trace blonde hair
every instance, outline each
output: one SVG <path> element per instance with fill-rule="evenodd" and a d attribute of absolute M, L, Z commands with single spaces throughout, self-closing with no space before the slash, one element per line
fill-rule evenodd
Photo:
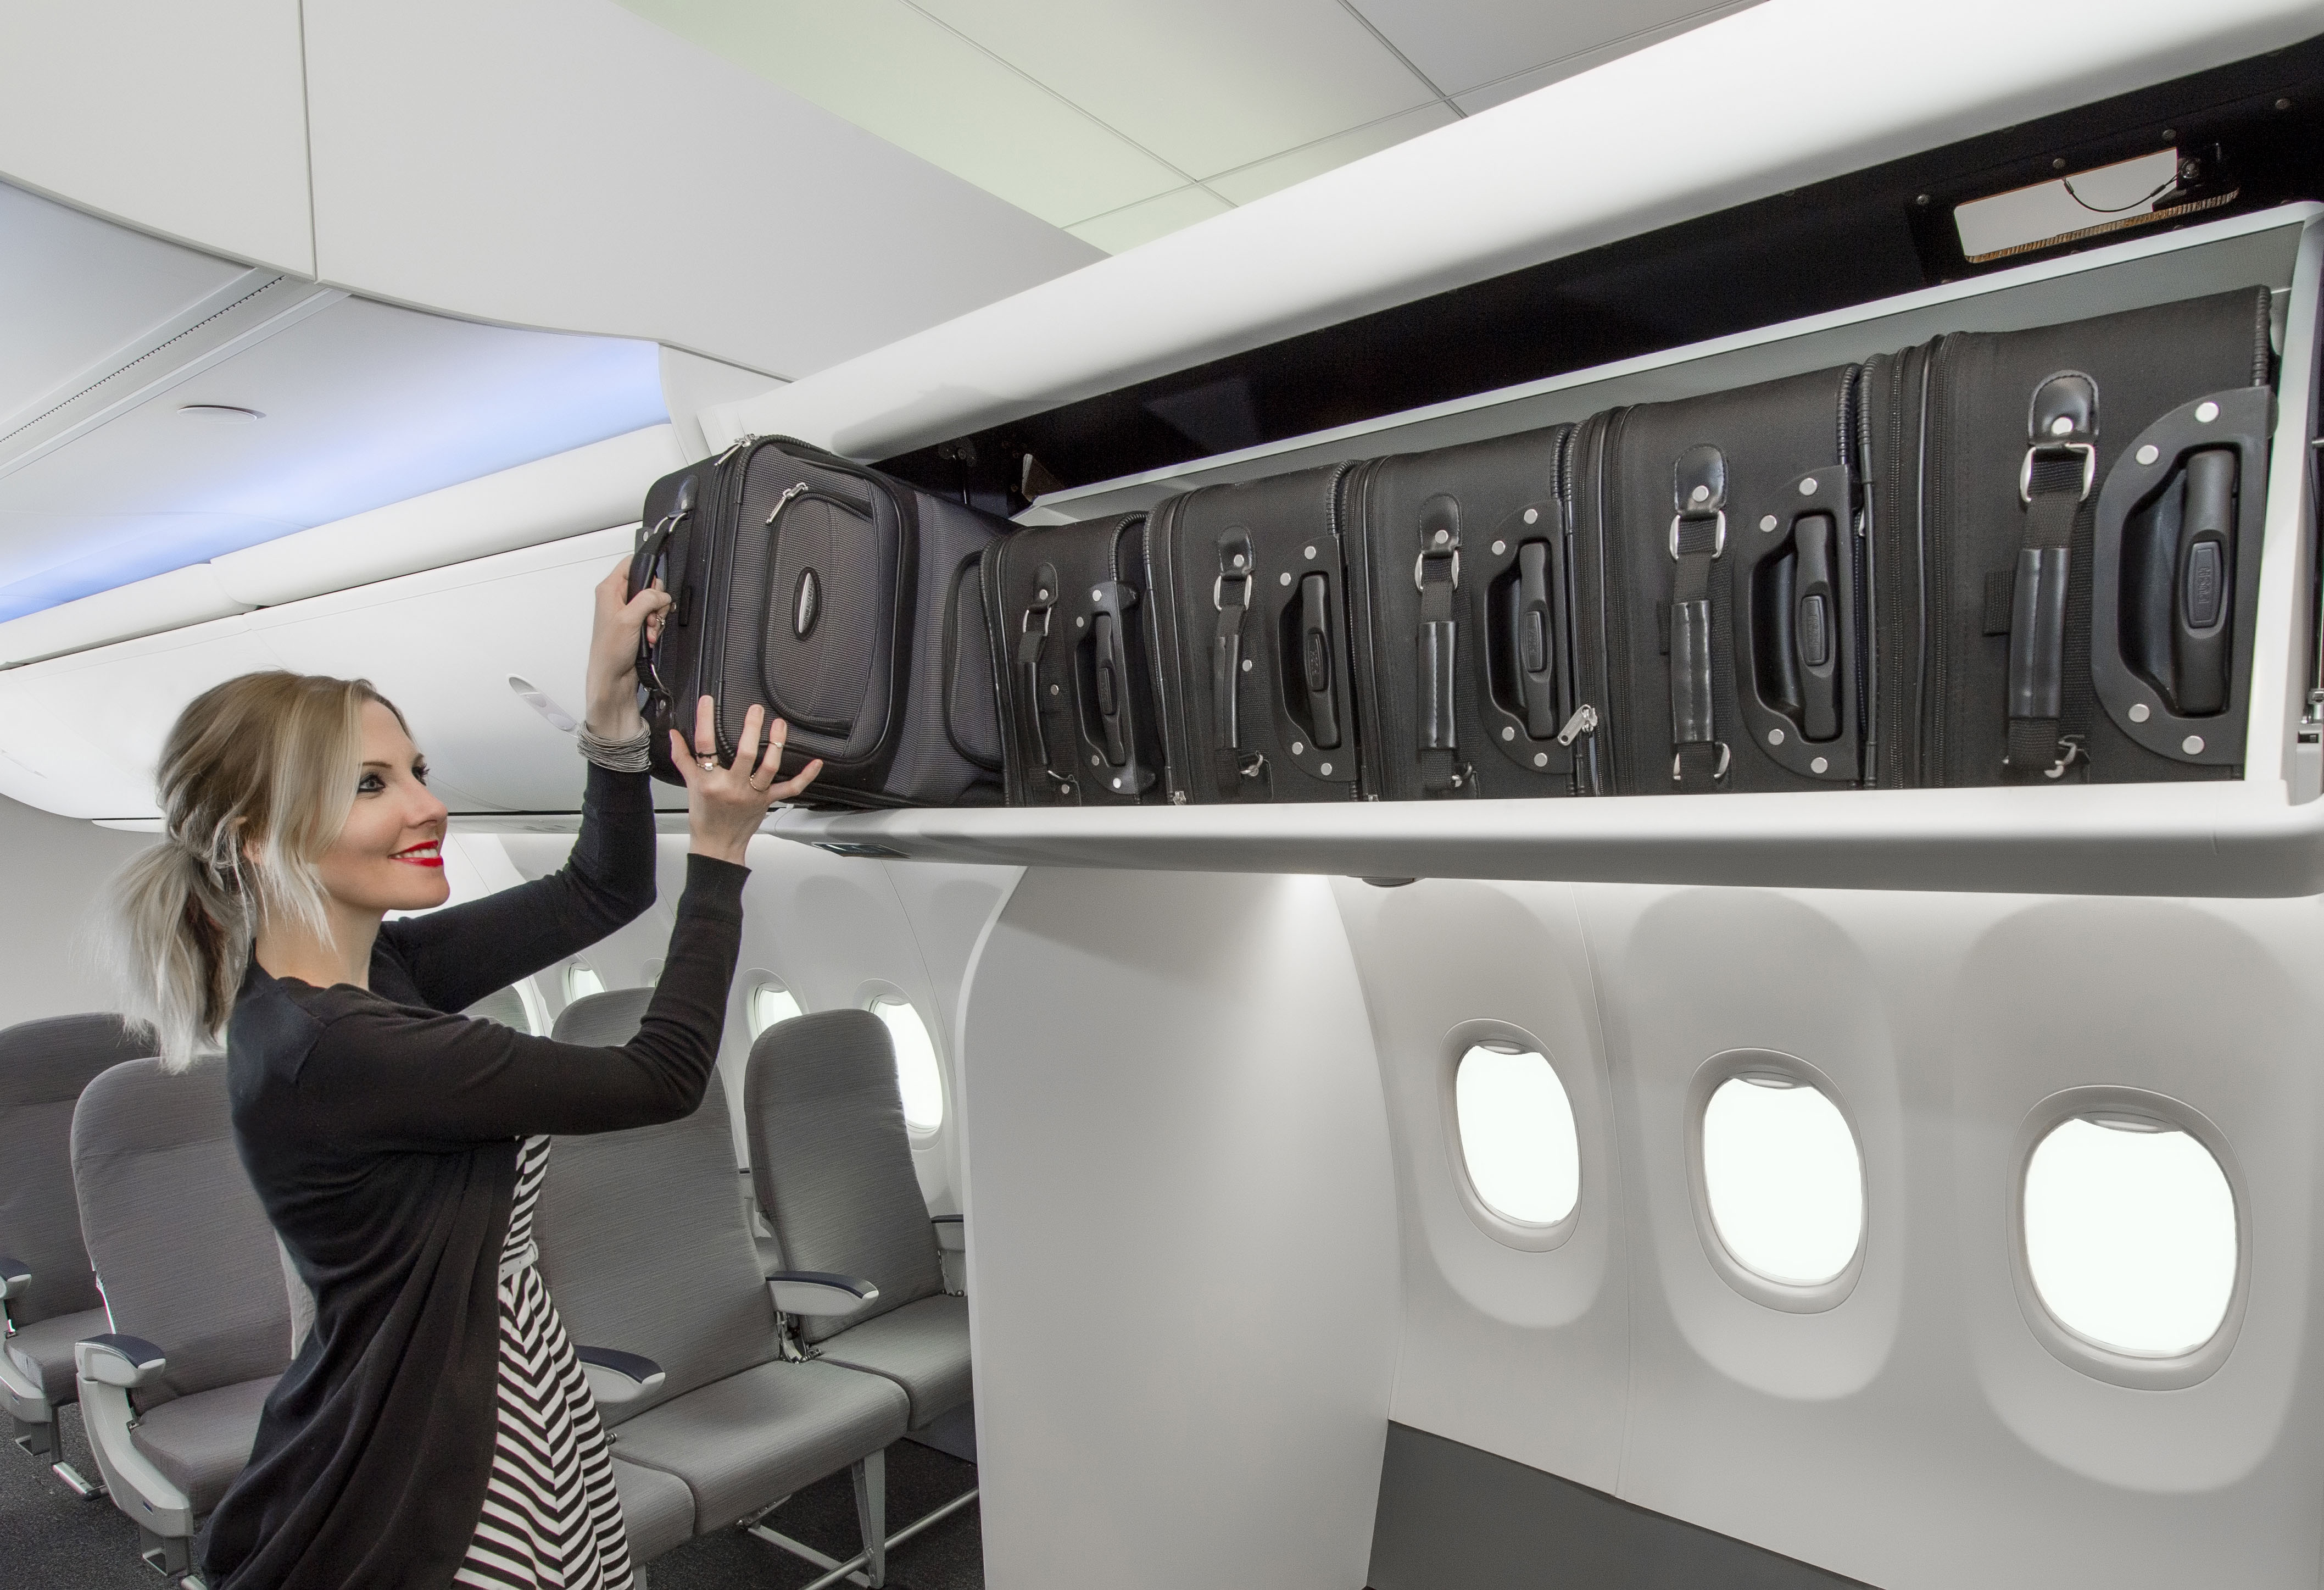
<path fill-rule="evenodd" d="M 370 701 L 402 716 L 367 682 L 275 670 L 242 675 L 205 691 L 184 708 L 166 740 L 156 774 L 164 839 L 130 862 L 112 881 L 103 928 L 129 1023 L 151 1031 L 165 1070 L 180 1071 L 199 1055 L 220 1049 L 260 920 L 289 919 L 322 931 L 327 919 L 318 863 L 340 833 L 351 810 L 361 768 L 361 714 Z"/>

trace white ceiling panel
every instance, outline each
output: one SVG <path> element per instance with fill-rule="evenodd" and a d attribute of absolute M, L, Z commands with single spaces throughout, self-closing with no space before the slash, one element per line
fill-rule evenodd
<path fill-rule="evenodd" d="M 1240 205 L 1457 120 L 1455 112 L 1441 103 L 1433 103 L 1209 180 L 1205 186 L 1231 202 Z"/>
<path fill-rule="evenodd" d="M 624 7 L 752 71 L 1054 225 L 1065 226 L 1164 192 L 1183 183 L 1185 177 L 1000 59 L 901 0 L 621 0 Z"/>
<path fill-rule="evenodd" d="M 1436 95 L 1334 0 L 915 0 L 921 8 L 1014 64 L 1198 180 L 1301 146 L 1434 99 Z"/>
<path fill-rule="evenodd" d="M 0 174 L 224 254 L 305 274 L 314 271 L 305 127 L 301 0 L 115 0 L 89 4 L 14 0 L 0 6 Z"/>
<path fill-rule="evenodd" d="M 1112 254 L 1120 254 L 1146 242 L 1224 212 L 1234 207 L 1202 185 L 1191 185 L 1087 221 L 1068 228 L 1074 236 Z"/>
<path fill-rule="evenodd" d="M 1618 42 L 1631 49 L 1742 7 L 1733 3 L 1705 5 L 1702 0 L 1472 0 L 1452 5 L 1440 0 L 1349 0 L 1399 50 L 1445 94 L 1457 96 L 1525 70 L 1574 60 Z"/>
<path fill-rule="evenodd" d="M 324 279 L 399 302 L 445 307 L 507 324 L 573 327 L 660 341 L 790 379 L 1093 262 L 1096 252 L 1047 223 L 606 0 L 305 0 L 318 259 Z"/>
<path fill-rule="evenodd" d="M 0 183 L 0 303 L 11 308 L 0 319 L 0 437 L 69 392 L 75 376 L 135 344 L 142 334 L 158 327 L 243 273 L 241 266 L 119 226 Z"/>
<path fill-rule="evenodd" d="M 0 619 L 19 615 L 662 421 L 658 352 L 652 344 L 499 328 L 350 299 L 327 307 L 0 480 Z M 199 403 L 257 410 L 263 419 L 228 424 L 184 411 Z"/>

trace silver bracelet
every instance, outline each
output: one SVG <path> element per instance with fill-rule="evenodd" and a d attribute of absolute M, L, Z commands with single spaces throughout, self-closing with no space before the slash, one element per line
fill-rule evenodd
<path fill-rule="evenodd" d="M 609 741 L 595 735 L 585 725 L 576 729 L 576 747 L 587 761 L 609 771 L 620 772 L 645 772 L 650 770 L 651 728 L 643 728 L 635 736 L 621 741 Z"/>

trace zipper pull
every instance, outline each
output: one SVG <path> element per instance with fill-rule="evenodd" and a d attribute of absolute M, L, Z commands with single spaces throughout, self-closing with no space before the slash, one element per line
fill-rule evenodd
<path fill-rule="evenodd" d="M 801 481 L 788 487 L 779 496 L 765 521 L 766 527 L 772 528 L 776 520 L 790 502 L 808 489 L 807 483 Z"/>
<path fill-rule="evenodd" d="M 722 467 L 737 455 L 754 445 L 760 439 L 754 434 L 749 434 L 742 437 L 720 454 L 715 461 L 715 467 Z"/>
<path fill-rule="evenodd" d="M 1560 746 L 1569 747 L 1582 735 L 1594 733 L 1600 724 L 1597 710 L 1591 704 L 1583 703 L 1572 715 L 1555 736 Z"/>

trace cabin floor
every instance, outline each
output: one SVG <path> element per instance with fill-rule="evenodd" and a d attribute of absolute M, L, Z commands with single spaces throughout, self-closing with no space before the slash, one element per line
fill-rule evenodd
<path fill-rule="evenodd" d="M 138 1558 L 136 1527 L 106 1499 L 77 1499 L 41 1462 L 9 1446 L 0 1448 L 0 1590 L 155 1590 L 165 1583 Z M 649 1590 L 794 1590 L 820 1576 L 821 1571 L 736 1530 L 696 1539 L 656 1559 L 647 1569 Z M 981 1590 L 984 1583 L 977 1510 L 973 1505 L 892 1551 L 886 1582 L 894 1590 Z M 975 1466 L 907 1439 L 892 1446 L 888 1456 L 888 1513 L 891 1530 L 932 1510 L 976 1483 Z M 805 1543 L 843 1558 L 859 1549 L 850 1479 L 844 1471 L 801 1492 L 770 1515 L 768 1522 Z M 62 1410 L 62 1455 L 86 1475 L 97 1474 L 75 1408 Z"/>

